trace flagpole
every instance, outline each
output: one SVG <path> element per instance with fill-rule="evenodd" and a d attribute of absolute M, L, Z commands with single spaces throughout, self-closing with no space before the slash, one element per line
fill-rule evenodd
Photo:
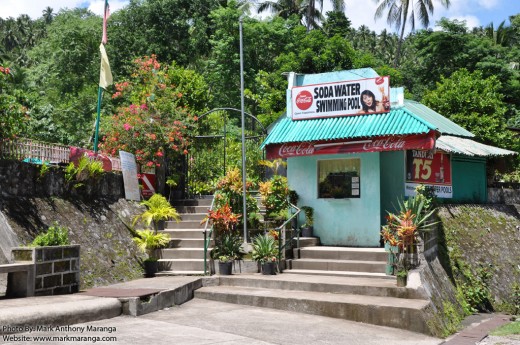
<path fill-rule="evenodd" d="M 103 89 L 100 85 L 98 88 L 97 113 L 96 122 L 95 132 L 94 145 L 94 153 L 97 154 L 98 150 L 99 131 L 100 121 L 100 116 L 101 104 L 103 92 Z"/>
<path fill-rule="evenodd" d="M 108 0 L 105 0 L 104 12 L 103 17 L 103 29 L 101 42 L 100 47 L 101 58 L 100 73 L 100 80 L 98 89 L 97 112 L 95 131 L 94 148 L 94 153 L 97 154 L 98 152 L 99 132 L 100 122 L 100 117 L 101 105 L 103 93 L 103 89 L 105 88 L 113 82 L 110 67 L 107 55 L 104 46 L 107 42 L 107 20 L 109 15 L 109 9 Z"/>

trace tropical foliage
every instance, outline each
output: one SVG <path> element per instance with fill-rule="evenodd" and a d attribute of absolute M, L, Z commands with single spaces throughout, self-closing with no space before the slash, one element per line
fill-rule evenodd
<path fill-rule="evenodd" d="M 125 149 L 136 153 L 141 163 L 154 166 L 181 161 L 191 142 L 185 140 L 196 128 L 194 119 L 208 110 L 219 107 L 240 108 L 240 61 L 238 51 L 238 19 L 243 18 L 245 111 L 255 115 L 266 128 L 285 112 L 286 92 L 286 72 L 317 73 L 353 68 L 372 67 L 381 74 L 391 75 L 392 86 L 405 85 L 407 98 L 424 101 L 442 114 L 452 116 L 477 134 L 477 139 L 499 145 L 516 148 L 516 142 L 505 135 L 504 126 L 520 126 L 520 16 L 515 14 L 501 22 L 471 29 L 462 21 L 444 19 L 436 23 L 440 30 L 415 30 L 419 26 L 432 27 L 431 16 L 438 6 L 447 7 L 451 1 L 444 0 L 434 6 L 432 0 L 379 0 L 376 17 L 390 20 L 398 29 L 398 34 L 384 30 L 377 33 L 364 26 L 353 28 L 340 0 L 332 2 L 333 11 L 323 13 L 323 1 L 265 1 L 255 10 L 248 1 L 182 0 L 144 0 L 132 2 L 109 17 L 107 50 L 116 84 L 106 92 L 102 104 L 103 149 L 110 153 Z M 4 71 L 0 73 L 0 136 L 5 139 L 23 135 L 36 139 L 80 146 L 91 145 L 96 108 L 96 98 L 99 73 L 99 46 L 102 18 L 85 9 L 55 10 L 47 6 L 40 18 L 32 19 L 26 15 L 0 20 L 0 63 Z M 451 81 L 470 85 L 472 91 L 490 90 L 486 106 L 465 94 L 472 104 L 466 107 L 455 92 L 440 93 L 449 89 Z M 221 153 L 225 143 L 222 139 L 212 152 L 203 147 L 199 148 L 193 164 L 200 162 L 198 176 L 204 176 L 202 165 Z M 208 190 L 229 167 L 217 166 L 199 188 Z M 231 112 L 227 118 L 232 133 L 239 132 L 239 115 Z M 238 141 L 229 139 L 230 152 L 241 152 Z M 252 16 L 254 10 L 274 15 L 263 20 Z M 490 124 L 500 138 L 491 138 L 485 124 Z M 212 134 L 222 135 L 222 127 L 214 126 Z M 485 110 L 478 122 L 472 114 Z M 248 174 L 256 162 L 248 159 Z M 197 134 L 204 135 L 205 126 Z"/>

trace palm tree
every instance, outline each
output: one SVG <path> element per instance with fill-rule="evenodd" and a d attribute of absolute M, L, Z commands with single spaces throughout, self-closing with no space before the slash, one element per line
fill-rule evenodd
<path fill-rule="evenodd" d="M 400 34 L 394 64 L 395 68 L 399 63 L 400 53 L 407 21 L 410 21 L 411 31 L 415 30 L 416 15 L 423 27 L 428 27 L 430 22 L 430 15 L 432 15 L 434 10 L 433 0 L 375 0 L 378 4 L 374 18 L 378 19 L 382 17 L 385 11 L 387 11 L 387 23 L 390 25 L 395 25 L 396 28 L 400 30 Z M 441 5 L 447 8 L 450 6 L 450 0 L 440 0 Z"/>
<path fill-rule="evenodd" d="M 53 12 L 53 8 L 52 8 L 48 6 L 42 11 L 42 16 L 44 20 L 44 21 L 47 25 L 51 23 L 53 20 L 55 15 Z"/>

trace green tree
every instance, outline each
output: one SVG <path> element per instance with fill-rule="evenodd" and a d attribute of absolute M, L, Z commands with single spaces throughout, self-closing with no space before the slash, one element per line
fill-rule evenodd
<path fill-rule="evenodd" d="M 400 30 L 400 35 L 395 58 L 394 67 L 399 65 L 400 54 L 407 21 L 409 21 L 411 31 L 415 31 L 415 23 L 418 18 L 422 26 L 428 27 L 430 22 L 430 17 L 433 13 L 434 9 L 433 0 L 376 0 L 378 4 L 374 18 L 377 19 L 381 18 L 386 11 L 387 13 L 386 17 L 388 25 L 395 25 L 396 28 Z M 450 6 L 450 0 L 440 0 L 441 5 L 447 8 Z"/>
<path fill-rule="evenodd" d="M 22 95 L 12 88 L 10 69 L 0 66 L 0 140 L 5 139 L 13 139 L 24 131 L 25 127 L 27 108 L 22 105 Z"/>
<path fill-rule="evenodd" d="M 85 9 L 61 10 L 47 28 L 47 36 L 40 41 L 28 54 L 32 62 L 26 71 L 27 81 L 32 90 L 29 96 L 32 103 L 32 109 L 29 127 L 33 138 L 59 143 L 86 146 L 92 134 L 96 103 L 97 86 L 99 81 L 99 48 L 102 23 L 101 18 Z M 108 53 L 110 57 L 110 48 Z"/>
<path fill-rule="evenodd" d="M 513 142 L 511 132 L 506 130 L 506 123 L 504 115 L 506 111 L 506 104 L 502 101 L 503 96 L 500 92 L 500 83 L 496 77 L 484 78 L 480 71 L 470 72 L 465 69 L 460 69 L 447 78 L 442 77 L 436 89 L 426 93 L 423 99 L 423 103 L 476 135 L 477 139 L 485 143 L 510 149 L 516 149 L 517 141 Z"/>

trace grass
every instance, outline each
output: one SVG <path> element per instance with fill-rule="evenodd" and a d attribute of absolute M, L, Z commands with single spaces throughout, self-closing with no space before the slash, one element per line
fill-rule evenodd
<path fill-rule="evenodd" d="M 491 335 L 498 336 L 504 336 L 516 334 L 520 334 L 520 321 L 516 321 L 504 325 L 499 327 L 493 331 L 492 330 Z"/>

